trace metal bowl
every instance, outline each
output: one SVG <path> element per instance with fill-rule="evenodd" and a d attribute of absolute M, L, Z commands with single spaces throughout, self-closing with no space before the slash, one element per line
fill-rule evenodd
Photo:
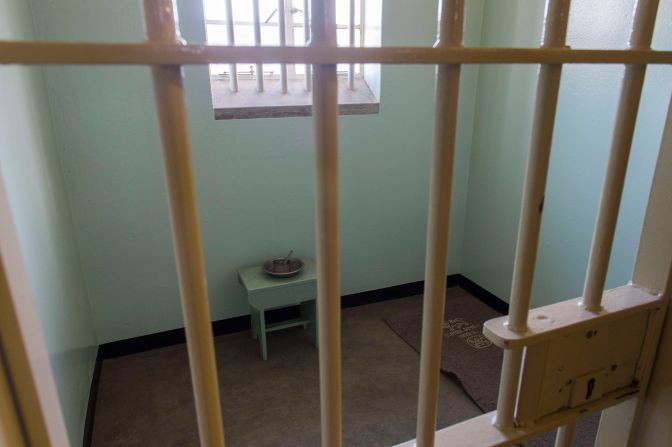
<path fill-rule="evenodd" d="M 301 272 L 304 267 L 304 262 L 300 259 L 291 257 L 289 258 L 277 258 L 266 261 L 263 265 L 263 269 L 265 273 L 271 276 L 279 278 L 286 278 L 294 276 Z"/>

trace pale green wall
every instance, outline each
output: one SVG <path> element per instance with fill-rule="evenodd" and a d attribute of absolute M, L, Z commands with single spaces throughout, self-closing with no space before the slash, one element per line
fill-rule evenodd
<path fill-rule="evenodd" d="M 59 396 L 72 446 L 81 445 L 86 407 L 97 348 L 92 318 L 84 287 L 69 208 L 55 146 L 42 70 L 38 68 L 0 67 L 0 176 L 7 192 L 22 251 L 54 373 Z M 0 39 L 33 39 L 32 21 L 28 4 L 21 0 L 0 0 Z"/>
<path fill-rule="evenodd" d="M 48 83 L 57 137 L 98 335 L 101 343 L 182 326 L 151 84 L 147 68 L 49 68 Z M 248 313 L 246 302 L 235 275 L 236 269 L 294 249 L 298 256 L 314 256 L 312 120 L 301 118 L 214 121 L 206 67 L 189 67 L 184 72 L 213 319 L 219 319 Z M 433 107 L 433 67 L 390 67 L 382 70 L 380 115 L 341 117 L 342 290 L 346 294 L 415 281 L 423 279 L 425 233 Z M 107 1 L 54 0 L 33 2 L 40 36 L 47 39 L 134 41 L 144 38 L 139 0 Z M 451 272 L 459 272 L 470 141 L 477 67 L 465 68 L 461 99 L 453 223 L 449 262 Z M 383 45 L 432 45 L 435 39 L 437 0 L 421 3 L 398 0 L 385 0 L 383 15 Z M 190 42 L 203 42 L 204 36 L 200 1 L 178 1 L 183 36 Z M 468 42 L 478 42 L 482 1 L 470 2 L 468 17 Z"/>
<path fill-rule="evenodd" d="M 582 289 L 601 186 L 603 179 L 623 67 L 603 66 L 569 66 L 564 68 L 555 131 L 533 295 L 534 304 L 539 305 L 579 296 Z M 511 278 L 536 81 L 536 67 L 482 67 L 480 72 L 470 169 L 462 273 L 502 298 L 509 299 Z M 607 284 L 610 288 L 625 283 L 630 277 L 664 118 L 672 87 L 672 69 L 668 67 L 650 67 L 647 75 Z M 574 48 L 600 47 L 621 48 L 626 47 L 633 0 L 576 0 L 572 2 L 568 42 Z M 544 2 L 499 0 L 485 3 L 481 46 L 537 46 L 540 38 Z M 654 49 L 672 49 L 672 1 L 662 0 L 654 40 Z"/>
<path fill-rule="evenodd" d="M 50 67 L 47 80 L 59 149 L 100 343 L 180 327 L 181 320 L 151 85 L 147 69 L 140 67 Z M 219 319 L 247 313 L 245 300 L 234 273 L 237 268 L 295 249 L 298 255 L 313 255 L 313 177 L 312 124 L 309 118 L 213 121 L 207 74 L 205 67 L 189 67 L 184 71 L 213 318 Z M 343 290 L 345 294 L 419 280 L 423 277 L 428 171 L 432 121 L 433 68 L 386 66 L 382 71 L 380 115 L 341 117 L 341 147 Z M 461 272 L 503 298 L 508 298 L 537 67 L 465 67 L 462 83 L 449 273 Z M 536 304 L 571 297 L 580 294 L 622 68 L 577 66 L 565 68 L 535 286 Z M 669 67 L 652 67 L 647 82 L 609 280 L 611 286 L 626 280 L 629 275 L 670 84 Z M 139 1 L 33 1 L 40 37 L 48 39 L 135 41 L 144 37 Z M 543 2 L 468 2 L 467 44 L 537 46 L 541 30 Z M 573 45 L 624 46 L 632 1 L 604 2 L 597 8 L 586 0 L 574 1 L 568 41 Z M 389 0 L 383 4 L 383 45 L 432 45 L 435 32 L 436 2 L 417 3 Z M 204 41 L 201 2 L 179 1 L 183 36 L 190 42 Z M 660 19 L 655 44 L 669 49 L 670 25 Z M 662 4 L 660 18 L 670 17 L 670 0 Z"/>

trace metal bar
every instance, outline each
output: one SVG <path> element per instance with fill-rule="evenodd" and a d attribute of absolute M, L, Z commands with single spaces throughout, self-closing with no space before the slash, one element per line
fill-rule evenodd
<path fill-rule="evenodd" d="M 423 300 L 423 316 L 416 438 L 418 447 L 433 447 L 436 428 L 441 347 L 445 302 L 447 259 L 452 184 L 460 73 L 460 65 L 444 65 L 437 66 L 434 136 L 431 169 L 425 269 L 425 288 Z M 443 0 L 440 4 L 439 38 L 436 47 L 460 47 L 463 41 L 464 0 Z"/>
<path fill-rule="evenodd" d="M 672 103 L 671 97 L 655 169 L 632 279 L 633 283 L 672 299 L 672 197 L 670 193 L 672 187 Z M 672 350 L 672 308 L 669 307 L 660 324 L 662 333 L 658 339 L 660 343 L 652 345 L 658 352 L 651 360 L 652 365 L 647 365 L 652 371 L 645 371 L 642 375 L 648 379 L 641 384 L 646 394 L 646 399 L 639 399 L 633 423 L 635 429 L 630 434 L 630 445 L 655 445 L 659 440 L 672 439 L 672 429 L 666 416 L 672 412 L 672 403 L 667 397 L 671 382 L 669 373 L 672 362 L 669 354 Z M 603 426 L 601 422 L 601 431 L 609 426 Z"/>
<path fill-rule="evenodd" d="M 285 46 L 295 46 L 294 25 L 294 15 L 292 11 L 294 11 L 293 4 L 294 0 L 285 0 L 285 35 L 286 39 Z M 296 64 L 289 64 L 287 67 L 287 73 L 288 79 L 295 79 L 296 75 Z"/>
<path fill-rule="evenodd" d="M 548 171 L 562 66 L 558 64 L 545 64 L 540 66 L 538 80 L 528 162 L 525 181 L 513 274 L 509 320 L 509 329 L 519 332 L 526 331 L 527 322 L 543 207 L 544 196 Z M 545 23 L 542 44 L 542 48 L 559 48 L 565 46 L 570 0 L 549 0 L 546 6 Z"/>
<path fill-rule="evenodd" d="M 261 46 L 261 26 L 260 17 L 259 0 L 253 0 L 253 9 L 254 31 L 254 38 L 255 46 Z M 256 63 L 256 74 L 255 78 L 256 82 L 256 89 L 259 93 L 264 91 L 263 70 L 263 63 Z"/>
<path fill-rule="evenodd" d="M 642 446 L 659 444 L 658 439 L 672 439 L 672 428 L 665 418 L 659 416 L 672 407 L 665 399 L 665 390 L 669 388 L 669 360 L 666 356 L 672 349 L 672 311 L 668 310 L 658 323 L 664 326 L 659 346 L 654 342 L 649 348 L 658 348 L 658 358 L 652 357 L 650 364 L 644 366 L 640 386 L 647 398 L 640 397 L 606 410 L 601 416 L 596 447 L 610 447 L 616 445 Z M 654 294 L 661 294 L 669 298 L 672 294 L 672 194 L 672 175 L 672 96 L 669 104 L 649 197 L 632 278 L 635 287 L 640 287 Z M 653 365 L 651 363 L 656 364 L 652 374 L 649 373 Z"/>
<path fill-rule="evenodd" d="M 233 17 L 232 0 L 225 0 L 225 6 L 227 19 L 226 22 L 227 36 L 228 46 L 235 46 L 235 38 Z M 231 92 L 238 92 L 237 75 L 237 69 L 235 63 L 229 64 L 230 88 Z"/>
<path fill-rule="evenodd" d="M 277 13 L 278 11 L 279 33 L 279 43 L 280 47 L 286 47 L 286 27 L 285 4 L 285 0 L 278 0 Z M 282 93 L 288 93 L 287 78 L 287 65 L 284 63 L 280 63 L 280 75 L 281 87 Z"/>
<path fill-rule="evenodd" d="M 561 75 L 562 66 L 557 64 L 543 64 L 539 70 L 534 116 L 521 212 L 512 282 L 511 301 L 508 323 L 509 330 L 523 333 L 526 329 L 542 215 L 544 198 Z M 501 428 L 512 427 L 522 355 L 521 347 L 513 350 L 505 350 L 495 424 Z M 541 47 L 546 49 L 564 47 L 566 39 L 570 0 L 549 0 L 546 4 L 544 28 Z"/>
<path fill-rule="evenodd" d="M 672 125 L 672 95 L 669 104 L 651 189 L 633 273 L 632 281 L 635 285 L 657 293 L 663 293 L 670 288 L 670 269 L 672 265 L 672 219 L 670 211 L 672 207 L 672 179 Z"/>
<path fill-rule="evenodd" d="M 318 283 L 318 335 L 319 355 L 322 447 L 340 447 L 342 442 L 341 361 L 340 265 L 339 242 L 338 118 L 337 75 L 335 64 L 323 64 L 314 66 L 313 110 L 315 131 L 316 231 L 317 271 Z M 336 46 L 335 11 L 335 0 L 312 0 L 311 9 L 312 47 L 321 50 Z"/>
<path fill-rule="evenodd" d="M 576 420 L 558 428 L 555 443 L 555 447 L 572 447 L 576 428 Z"/>
<path fill-rule="evenodd" d="M 480 415 L 438 430 L 436 436 L 435 446 L 440 447 L 509 447 L 520 444 L 531 438 L 554 429 L 579 417 L 584 417 L 624 401 L 632 396 L 637 396 L 636 391 L 631 391 L 628 396 L 618 392 L 608 394 L 602 399 L 589 406 L 563 410 L 546 418 L 542 418 L 539 422 L 532 426 L 522 426 L 512 430 L 501 430 L 493 425 L 492 421 L 495 415 L 495 411 Z M 397 445 L 396 447 L 416 447 L 416 440 L 411 440 Z M 650 447 L 645 444 L 640 444 L 636 446 Z M 607 447 L 614 447 L 619 444 L 611 444 Z M 661 444 L 652 444 L 656 447 Z"/>
<path fill-rule="evenodd" d="M 304 16 L 304 21 L 303 25 L 304 29 L 304 37 L 305 45 L 308 46 L 310 45 L 310 39 L 311 35 L 310 26 L 310 0 L 303 0 Z M 305 64 L 304 71 L 305 69 L 304 80 L 304 87 L 305 91 L 310 92 L 312 88 L 312 66 L 309 64 Z"/>
<path fill-rule="evenodd" d="M 366 11 L 365 0 L 360 0 L 360 23 L 356 26 L 360 31 L 360 46 L 366 46 Z M 360 64 L 360 76 L 363 80 L 365 77 L 365 65 Z"/>
<path fill-rule="evenodd" d="M 169 196 L 174 246 L 178 270 L 182 305 L 194 397 L 201 445 L 209 447 L 224 447 L 224 439 L 214 347 L 197 205 L 181 70 L 180 66 L 155 66 L 152 71 L 156 103 L 160 126 L 166 179 Z M 144 0 L 147 39 L 154 41 L 176 43 L 180 41 L 175 20 L 173 0 Z"/>
<path fill-rule="evenodd" d="M 26 438 L 22 424 L 21 410 L 15 398 L 15 391 L 11 383 L 5 363 L 2 356 L 0 356 L 0 445 L 4 446 L 23 447 L 29 447 Z M 50 444 L 44 446 L 48 447 Z"/>
<path fill-rule="evenodd" d="M 212 19 L 206 19 L 205 21 L 206 25 L 226 25 L 226 20 Z M 253 26 L 254 22 L 247 21 L 243 20 L 234 20 L 234 25 L 239 26 Z M 275 22 L 260 22 L 261 27 L 274 27 L 276 26 Z M 290 25 L 294 28 L 302 28 L 304 24 L 300 23 L 294 22 Z M 348 24 L 337 24 L 336 27 L 338 29 L 348 29 Z M 361 25 L 356 25 L 355 28 L 360 29 Z"/>
<path fill-rule="evenodd" d="M 31 446 L 57 447 L 68 445 L 68 435 L 62 411 L 52 367 L 37 309 L 35 297 L 19 242 L 18 234 L 4 181 L 0 172 L 0 355 L 5 366 L 11 383 L 11 398 L 20 409 L 21 428 L 27 444 Z M 8 422 L 9 415 L 0 414 L 0 425 Z M 0 438 L 0 445 L 12 446 L 15 444 L 3 444 Z"/>
<path fill-rule="evenodd" d="M 590 254 L 583 295 L 585 309 L 595 312 L 599 311 L 610 257 L 630 151 L 632 143 L 646 69 L 645 65 L 631 65 L 626 65 L 614 128 L 610 152 Z M 633 24 L 629 44 L 629 48 L 638 50 L 650 48 L 659 0 L 639 0 L 635 5 Z"/>
<path fill-rule="evenodd" d="M 355 47 L 355 0 L 349 0 L 349 21 L 348 25 L 349 37 L 349 47 Z M 348 87 L 350 90 L 354 90 L 355 70 L 355 64 L 350 62 L 348 69 Z"/>
<path fill-rule="evenodd" d="M 516 348 L 514 349 L 505 349 L 503 355 L 502 371 L 499 386 L 497 408 L 494 423 L 494 425 L 501 429 L 510 429 L 513 425 L 513 421 L 521 367 L 523 352 L 523 348 Z"/>
<path fill-rule="evenodd" d="M 538 48 L 476 48 L 454 47 L 447 48 L 399 47 L 355 47 L 330 47 L 326 48 L 310 47 L 231 47 L 224 45 L 212 45 L 168 43 L 89 43 L 34 41 L 0 41 L 0 64 L 47 65 L 51 64 L 176 65 L 227 63 L 275 63 L 332 64 L 348 63 L 407 64 L 641 64 L 672 64 L 672 51 L 636 50 L 585 50 Z"/>
<path fill-rule="evenodd" d="M 598 314 L 585 311 L 581 305 L 581 297 L 562 301 L 536 308 L 531 313 L 533 318 L 542 316 L 543 323 L 535 325 L 528 331 L 523 333 L 517 333 L 509 330 L 506 316 L 492 319 L 485 322 L 483 326 L 483 335 L 499 348 L 521 348 L 532 346 L 537 346 L 541 343 L 549 343 L 577 332 L 589 331 L 597 325 L 615 323 L 618 319 L 629 317 L 659 308 L 660 297 L 634 285 L 625 285 L 610 290 L 606 290 L 603 302 L 603 311 Z"/>

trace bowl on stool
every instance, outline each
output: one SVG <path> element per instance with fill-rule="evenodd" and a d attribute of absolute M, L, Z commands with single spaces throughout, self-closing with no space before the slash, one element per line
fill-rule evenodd
<path fill-rule="evenodd" d="M 282 278 L 288 278 L 297 275 L 304 267 L 304 262 L 300 259 L 291 257 L 289 258 L 277 258 L 266 261 L 263 265 L 263 269 L 265 273 L 273 277 Z"/>

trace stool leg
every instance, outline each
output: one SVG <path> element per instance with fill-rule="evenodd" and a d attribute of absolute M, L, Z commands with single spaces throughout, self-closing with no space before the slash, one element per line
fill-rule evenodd
<path fill-rule="evenodd" d="M 258 311 L 259 319 L 259 338 L 262 358 L 265 362 L 267 359 L 267 351 L 266 336 L 265 315 L 265 311 L 262 309 Z"/>
<path fill-rule="evenodd" d="M 253 339 L 258 339 L 259 329 L 258 311 L 250 305 L 251 332 L 251 334 Z"/>

